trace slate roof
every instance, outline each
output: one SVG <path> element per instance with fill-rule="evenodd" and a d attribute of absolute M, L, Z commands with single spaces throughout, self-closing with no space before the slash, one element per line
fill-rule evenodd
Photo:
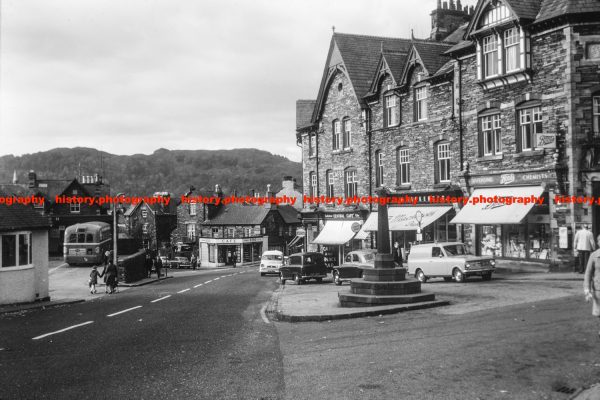
<path fill-rule="evenodd" d="M 542 21 L 566 14 L 575 14 L 596 13 L 600 12 L 600 1 L 596 0 L 543 0 L 540 9 L 539 7 L 539 12 L 536 17 L 536 22 Z"/>
<path fill-rule="evenodd" d="M 362 105 L 364 102 L 363 97 L 368 93 L 383 49 L 383 53 L 408 53 L 411 43 L 410 39 L 404 39 L 372 36 L 338 33 L 333 34 L 333 39 L 337 45 L 356 94 Z"/>
<path fill-rule="evenodd" d="M 532 20 L 536 19 L 542 0 L 504 0 L 515 13 L 519 19 L 527 19 Z M 566 0 L 558 0 L 564 2 Z"/>
<path fill-rule="evenodd" d="M 460 26 L 454 31 L 447 36 L 442 42 L 456 44 L 463 40 L 464 35 L 469 24 L 468 23 L 464 23 L 464 24 Z"/>
<path fill-rule="evenodd" d="M 203 225 L 260 225 L 271 210 L 263 206 L 255 205 L 233 204 L 221 206 L 218 214 L 213 218 L 204 222 Z"/>
<path fill-rule="evenodd" d="M 298 224 L 301 222 L 300 218 L 299 213 L 293 206 L 289 205 L 281 205 L 276 208 L 276 209 L 280 214 L 286 223 L 291 224 Z"/>
<path fill-rule="evenodd" d="M 443 43 L 432 41 L 415 41 L 414 46 L 418 53 L 425 67 L 431 76 L 435 75 L 437 71 L 449 61 L 448 57 L 441 55 L 453 46 L 448 43 Z"/>
<path fill-rule="evenodd" d="M 391 71 L 393 77 L 397 84 L 401 80 L 402 72 L 407 59 L 408 54 L 404 53 L 396 53 L 384 52 L 382 56 L 384 57 Z"/>
<path fill-rule="evenodd" d="M 296 129 L 301 129 L 307 127 L 311 125 L 311 120 L 315 105 L 316 100 L 296 100 Z"/>
<path fill-rule="evenodd" d="M 29 206 L 18 204 L 14 204 L 10 206 L 1 203 L 0 208 L 0 231 L 12 231 L 26 229 L 30 229 L 34 230 L 41 229 L 50 229 L 50 222 L 48 217 L 41 216 L 41 214 L 34 210 L 33 206 Z M 16 195 L 12 193 L 0 190 L 0 196 L 4 197 Z"/>

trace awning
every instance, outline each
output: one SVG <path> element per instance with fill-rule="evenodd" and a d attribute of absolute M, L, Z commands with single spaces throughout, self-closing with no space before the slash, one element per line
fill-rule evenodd
<path fill-rule="evenodd" d="M 518 224 L 523 220 L 535 204 L 535 200 L 539 199 L 544 190 L 542 186 L 522 186 L 520 187 L 508 187 L 476 189 L 473 193 L 468 202 L 450 223 L 457 224 L 483 224 L 487 225 L 502 224 Z M 530 204 L 523 204 L 528 200 Z"/>
<path fill-rule="evenodd" d="M 357 223 L 359 221 L 353 220 L 342 221 L 330 220 L 332 221 L 327 221 L 323 229 L 313 241 L 312 244 L 333 245 L 343 245 L 352 239 L 356 233 L 352 229 L 352 225 Z"/>
<path fill-rule="evenodd" d="M 369 236 L 369 232 L 365 231 L 362 227 L 361 230 L 357 233 L 353 239 L 356 240 L 363 240 L 368 238 Z"/>
<path fill-rule="evenodd" d="M 449 206 L 437 206 L 425 207 L 406 206 L 402 207 L 389 207 L 388 211 L 389 231 L 404 231 L 417 230 L 419 225 L 416 219 L 416 215 L 419 210 L 422 213 L 421 228 L 428 226 L 449 211 L 453 207 Z M 378 212 L 372 212 L 366 222 L 363 226 L 363 230 L 368 231 L 377 231 L 378 221 Z"/>

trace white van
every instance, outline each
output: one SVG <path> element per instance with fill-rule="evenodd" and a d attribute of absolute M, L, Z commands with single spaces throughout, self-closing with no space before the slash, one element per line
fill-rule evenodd
<path fill-rule="evenodd" d="M 284 257 L 282 251 L 273 250 L 263 252 L 261 259 L 259 270 L 261 276 L 264 276 L 266 274 L 275 274 L 279 275 L 279 268 L 283 265 L 284 261 Z"/>

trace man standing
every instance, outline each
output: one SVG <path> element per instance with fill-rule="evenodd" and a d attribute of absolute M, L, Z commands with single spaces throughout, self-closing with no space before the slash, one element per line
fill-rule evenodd
<path fill-rule="evenodd" d="M 400 247 L 398 242 L 397 241 L 394 243 L 393 254 L 394 260 L 400 269 L 401 267 L 402 269 L 403 265 L 402 248 Z"/>
<path fill-rule="evenodd" d="M 574 238 L 574 242 L 573 247 L 579 260 L 578 265 L 576 272 L 583 274 L 586 268 L 591 251 L 595 250 L 596 246 L 594 240 L 593 235 L 588 229 L 588 225 L 584 224 L 580 230 L 576 232 Z"/>

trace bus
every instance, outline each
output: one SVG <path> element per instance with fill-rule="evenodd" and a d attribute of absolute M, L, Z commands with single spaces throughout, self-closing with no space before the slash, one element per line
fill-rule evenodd
<path fill-rule="evenodd" d="M 112 230 L 110 224 L 103 222 L 95 222 L 80 223 L 69 226 L 65 229 L 63 251 L 64 261 L 70 265 L 100 264 L 103 262 L 105 252 L 112 249 Z"/>

